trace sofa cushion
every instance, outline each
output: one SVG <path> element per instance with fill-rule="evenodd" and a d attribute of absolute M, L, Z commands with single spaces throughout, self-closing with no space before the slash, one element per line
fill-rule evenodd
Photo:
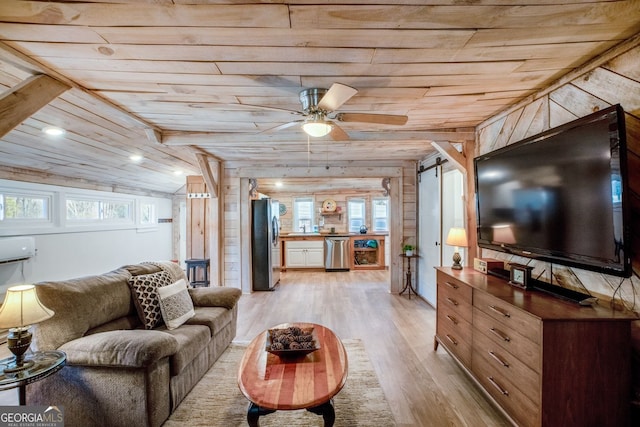
<path fill-rule="evenodd" d="M 207 287 L 202 288 L 190 288 L 189 292 L 193 301 L 195 306 L 223 307 L 231 310 L 236 304 L 242 294 L 241 289 L 226 287 L 217 287 L 213 288 Z"/>
<path fill-rule="evenodd" d="M 159 331 L 133 330 L 122 330 L 98 333 L 90 335 L 67 342 L 59 348 L 67 354 L 67 363 L 74 365 L 91 366 L 130 367 L 146 367 L 165 357 L 175 355 L 179 350 L 179 343 L 174 337 L 166 333 Z"/>
<path fill-rule="evenodd" d="M 158 298 L 163 320 L 168 329 L 171 330 L 176 328 L 195 315 L 193 303 L 187 289 L 187 285 L 185 280 L 181 279 L 170 285 L 159 287 L 157 288 Z"/>
<path fill-rule="evenodd" d="M 153 329 L 162 323 L 162 316 L 156 290 L 158 287 L 170 285 L 172 282 L 171 276 L 165 271 L 161 271 L 156 273 L 134 276 L 129 279 L 129 284 L 131 288 L 131 293 L 139 316 L 144 325 L 145 329 Z"/>
<path fill-rule="evenodd" d="M 195 307 L 195 315 L 185 323 L 189 325 L 204 325 L 209 329 L 211 338 L 213 337 L 218 333 L 229 323 L 234 319 L 234 310 L 230 310 L 222 307 Z"/>
<path fill-rule="evenodd" d="M 119 318 L 127 316 L 136 311 L 133 307 L 130 289 L 127 282 L 131 276 L 127 270 L 118 270 L 96 276 L 91 276 L 54 282 L 41 282 L 36 285 L 38 296 L 43 304 L 56 313 L 52 318 L 33 326 L 33 350 L 55 350 L 64 343 L 83 336 L 87 331 Z"/>
<path fill-rule="evenodd" d="M 163 270 L 158 264 L 154 263 L 142 263 L 140 264 L 126 265 L 122 267 L 124 269 L 130 272 L 131 275 L 134 276 L 149 274 L 155 273 Z"/>
<path fill-rule="evenodd" d="M 210 337 L 208 328 L 201 325 L 183 325 L 178 328 L 171 330 L 163 330 L 164 333 L 171 336 L 177 341 L 178 345 L 177 350 L 170 359 L 170 369 L 171 375 L 177 375 L 194 360 L 194 358 L 210 343 Z"/>
<path fill-rule="evenodd" d="M 138 329 L 142 327 L 142 324 L 134 308 L 131 313 L 127 316 L 122 317 L 105 323 L 94 328 L 88 330 L 85 335 L 95 334 L 97 333 L 118 330 L 127 330 Z"/>

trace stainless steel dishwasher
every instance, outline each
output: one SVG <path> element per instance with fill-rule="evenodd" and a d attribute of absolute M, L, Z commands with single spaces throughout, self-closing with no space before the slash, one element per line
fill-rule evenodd
<path fill-rule="evenodd" d="M 341 236 L 327 236 L 325 239 L 325 271 L 337 271 L 339 270 L 346 271 L 350 270 L 349 243 L 349 237 Z"/>

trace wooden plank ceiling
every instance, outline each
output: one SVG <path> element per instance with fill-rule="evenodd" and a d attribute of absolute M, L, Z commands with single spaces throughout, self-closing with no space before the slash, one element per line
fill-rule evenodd
<path fill-rule="evenodd" d="M 181 187 L 185 180 L 172 172 L 199 174 L 195 153 L 205 153 L 233 167 L 261 166 L 392 165 L 423 158 L 432 152 L 431 141 L 473 142 L 475 126 L 640 32 L 640 0 L 614 1 L 576 0 L 491 0 L 464 1 L 372 0 L 360 5 L 345 1 L 300 1 L 168 0 L 0 1 L 0 84 L 7 92 L 35 74 L 47 74 L 69 85 L 69 89 L 0 139 L 0 165 L 4 177 L 26 175 L 76 178 L 108 186 L 172 193 Z M 407 115 L 407 124 L 400 126 L 365 123 L 339 123 L 351 139 L 337 142 L 328 137 L 308 140 L 298 125 L 274 132 L 261 132 L 302 117 L 283 110 L 302 111 L 298 93 L 305 88 L 329 88 L 335 81 L 359 89 L 337 112 Z M 44 138 L 40 129 L 48 124 L 64 127 L 68 133 L 55 140 Z M 133 153 L 144 156 L 137 164 L 128 159 Z"/>

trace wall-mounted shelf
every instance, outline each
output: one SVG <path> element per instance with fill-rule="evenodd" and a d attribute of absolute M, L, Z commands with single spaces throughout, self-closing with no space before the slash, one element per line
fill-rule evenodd
<path fill-rule="evenodd" d="M 325 216 L 338 216 L 338 218 L 341 222 L 342 218 L 342 212 L 328 211 L 322 211 L 320 215 L 324 217 Z"/>

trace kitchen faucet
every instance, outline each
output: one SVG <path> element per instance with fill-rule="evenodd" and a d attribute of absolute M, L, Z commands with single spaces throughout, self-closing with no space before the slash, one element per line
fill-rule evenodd
<path fill-rule="evenodd" d="M 303 227 L 303 233 L 306 233 L 306 224 L 303 224 L 302 229 Z"/>

